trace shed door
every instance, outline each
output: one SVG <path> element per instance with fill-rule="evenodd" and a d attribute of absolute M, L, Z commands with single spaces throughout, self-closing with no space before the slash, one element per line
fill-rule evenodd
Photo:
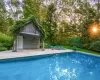
<path fill-rule="evenodd" d="M 17 36 L 17 49 L 23 49 L 23 36 Z"/>

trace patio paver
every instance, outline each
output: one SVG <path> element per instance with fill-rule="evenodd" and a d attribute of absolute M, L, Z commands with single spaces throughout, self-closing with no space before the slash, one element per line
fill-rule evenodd
<path fill-rule="evenodd" d="M 16 52 L 12 52 L 11 50 L 7 51 L 0 52 L 0 59 L 4 59 L 15 58 L 23 57 L 34 56 L 41 55 L 52 54 L 59 53 L 68 52 L 72 52 L 72 50 L 56 50 L 46 49 L 43 51 L 40 49 L 36 49 L 32 50 L 20 50 Z"/>

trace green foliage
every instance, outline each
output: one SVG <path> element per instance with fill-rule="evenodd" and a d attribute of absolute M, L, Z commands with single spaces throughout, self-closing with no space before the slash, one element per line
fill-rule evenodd
<path fill-rule="evenodd" d="M 8 25 L 6 12 L 5 5 L 4 7 L 3 1 L 0 1 L 0 33 L 3 32 L 1 33 L 6 33 L 8 30 Z M 2 2 L 2 3 L 1 4 L 1 2 Z"/>
<path fill-rule="evenodd" d="M 45 34 L 43 30 L 42 29 L 42 28 L 38 22 L 35 18 L 34 16 L 30 16 L 28 19 L 16 21 L 14 25 L 11 27 L 11 31 L 14 37 L 16 37 L 17 34 L 22 30 L 23 30 L 24 26 L 30 22 L 32 21 L 35 26 L 38 27 L 42 34 L 42 35 L 40 36 L 45 37 Z"/>
<path fill-rule="evenodd" d="M 44 43 L 45 48 L 49 48 L 49 44 L 48 43 Z"/>
<path fill-rule="evenodd" d="M 50 22 L 51 23 L 54 19 L 55 16 L 54 16 L 56 9 L 55 5 L 53 3 L 48 6 L 47 16 L 48 22 Z"/>
<path fill-rule="evenodd" d="M 72 50 L 76 51 L 77 47 L 75 45 L 74 47 L 73 45 Z"/>
<path fill-rule="evenodd" d="M 6 51 L 8 49 L 5 47 L 0 47 L 0 51 Z"/>
<path fill-rule="evenodd" d="M 17 7 L 19 3 L 19 1 L 15 0 L 17 1 L 12 0 L 14 1 L 11 1 L 11 4 Z"/>
<path fill-rule="evenodd" d="M 14 36 L 15 36 L 23 29 L 25 24 L 25 20 L 19 20 L 18 22 L 17 20 L 11 28 L 11 31 Z"/>
<path fill-rule="evenodd" d="M 53 43 L 55 38 L 54 38 L 57 31 L 57 24 L 55 20 L 55 14 L 56 8 L 54 4 L 53 3 L 48 6 L 47 15 L 47 19 L 45 31 L 47 32 L 47 38 L 52 45 Z"/>
<path fill-rule="evenodd" d="M 96 54 L 96 55 L 100 55 L 100 53 L 98 52 L 93 51 L 85 49 L 79 48 L 77 48 L 77 52 L 78 51 L 89 53 Z M 68 46 L 64 46 L 64 48 L 72 50 L 72 47 Z"/>
<path fill-rule="evenodd" d="M 45 42 L 44 45 L 44 48 L 49 48 L 49 44 Z M 41 41 L 40 46 L 41 49 L 43 46 L 42 47 L 43 43 Z"/>
<path fill-rule="evenodd" d="M 5 6 L 7 6 L 3 3 L 6 1 L 3 0 L 1 1 L 0 2 L 0 33 L 9 34 L 10 32 L 9 31 L 11 24 L 12 26 L 13 20 L 10 16 L 11 14 L 9 16 L 9 14 Z"/>
<path fill-rule="evenodd" d="M 61 39 L 56 39 L 53 41 L 53 45 L 56 45 L 63 46 L 67 45 L 66 38 L 65 39 L 63 38 L 59 38 Z"/>
<path fill-rule="evenodd" d="M 100 41 L 95 41 L 97 42 L 93 42 L 90 44 L 90 48 L 88 48 L 94 51 L 100 52 Z"/>
<path fill-rule="evenodd" d="M 41 2 L 41 0 L 23 0 L 24 5 L 23 6 L 23 14 L 24 18 L 28 18 L 30 15 L 34 15 L 36 18 L 40 19 L 41 15 L 40 14 L 40 5 L 42 5 Z M 42 8 L 41 7 L 41 9 L 42 9 Z"/>
<path fill-rule="evenodd" d="M 78 47 L 79 48 L 83 47 L 82 46 L 82 42 L 81 37 L 76 36 L 72 36 L 68 38 L 67 39 L 67 43 L 68 45 L 73 47 L 74 46 Z"/>
<path fill-rule="evenodd" d="M 4 34 L 0 34 L 0 47 L 6 47 L 4 48 L 10 49 L 11 45 L 12 47 L 12 42 L 13 38 L 9 36 Z"/>
<path fill-rule="evenodd" d="M 100 12 L 98 12 L 98 10 L 100 3 L 95 3 L 95 1 L 94 0 L 94 5 L 91 5 L 91 2 L 83 0 L 47 0 L 21 0 L 24 2 L 20 3 L 22 2 L 18 0 L 11 0 L 10 4 L 8 4 L 11 11 L 6 11 L 5 7 L 6 5 L 0 3 L 0 33 L 3 33 L 8 34 L 9 32 L 10 26 L 12 26 L 11 28 L 11 33 L 15 38 L 17 33 L 18 34 L 23 28 L 25 24 L 29 19 L 31 20 L 33 21 L 35 25 L 39 25 L 39 27 L 45 31 L 46 35 L 46 40 L 47 40 L 49 44 L 54 45 L 67 45 L 79 47 L 84 47 L 82 48 L 88 49 L 90 45 L 90 43 L 94 41 L 94 40 L 91 38 L 95 36 L 91 36 L 89 35 L 92 34 L 88 31 L 90 27 L 90 23 L 91 24 L 95 22 L 98 22 L 100 19 Z M 21 14 L 23 14 L 23 17 L 25 20 L 21 20 L 17 21 L 14 23 L 15 19 L 12 18 L 14 18 L 18 19 L 18 16 Z M 73 37 L 69 37 L 72 35 L 78 35 L 82 37 L 80 38 L 76 38 L 75 36 Z M 30 16 L 33 15 L 38 20 L 33 19 L 33 18 L 28 18 Z M 100 40 L 100 34 L 98 37 L 99 39 L 97 40 L 97 37 L 96 37 L 95 37 L 95 41 Z M 19 9 L 19 6 L 23 6 L 22 10 Z M 42 26 L 41 27 L 39 23 L 41 23 Z M 5 45 L 1 43 L 0 43 L 0 45 Z M 13 8 L 15 9 L 17 10 L 13 10 Z M 14 24 L 12 27 L 13 22 Z M 92 48 L 89 49 L 93 50 Z M 81 44 L 84 43 L 83 45 Z M 60 6 L 59 4 L 60 2 Z M 28 19 L 26 20 L 26 18 Z M 5 44 L 7 44 L 6 42 Z"/>

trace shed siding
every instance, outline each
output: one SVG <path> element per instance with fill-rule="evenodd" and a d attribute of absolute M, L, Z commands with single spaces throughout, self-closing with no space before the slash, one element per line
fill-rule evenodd
<path fill-rule="evenodd" d="M 23 36 L 17 36 L 17 49 L 23 49 Z"/>
<path fill-rule="evenodd" d="M 25 26 L 23 31 L 21 32 L 28 33 L 39 34 L 40 36 L 40 33 L 32 23 L 28 24 Z"/>
<path fill-rule="evenodd" d="M 32 24 L 34 23 L 30 23 L 30 24 L 25 25 L 24 29 L 21 31 L 19 35 L 20 35 L 22 36 L 18 36 L 17 39 L 17 49 L 36 49 L 40 48 L 40 34 L 39 30 Z M 27 33 L 34 34 L 36 35 L 30 35 Z M 39 36 L 37 36 L 38 34 Z M 21 34 L 22 33 L 24 34 Z"/>

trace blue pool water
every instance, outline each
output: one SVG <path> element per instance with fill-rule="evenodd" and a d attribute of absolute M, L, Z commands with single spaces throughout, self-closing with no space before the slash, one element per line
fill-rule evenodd
<path fill-rule="evenodd" d="M 1 60 L 0 63 L 0 80 L 99 80 L 100 78 L 100 57 L 98 57 L 82 54 L 73 52 L 71 53 L 65 53 L 52 55 L 48 55 L 36 57 L 31 57 L 20 59 L 5 60 Z"/>

